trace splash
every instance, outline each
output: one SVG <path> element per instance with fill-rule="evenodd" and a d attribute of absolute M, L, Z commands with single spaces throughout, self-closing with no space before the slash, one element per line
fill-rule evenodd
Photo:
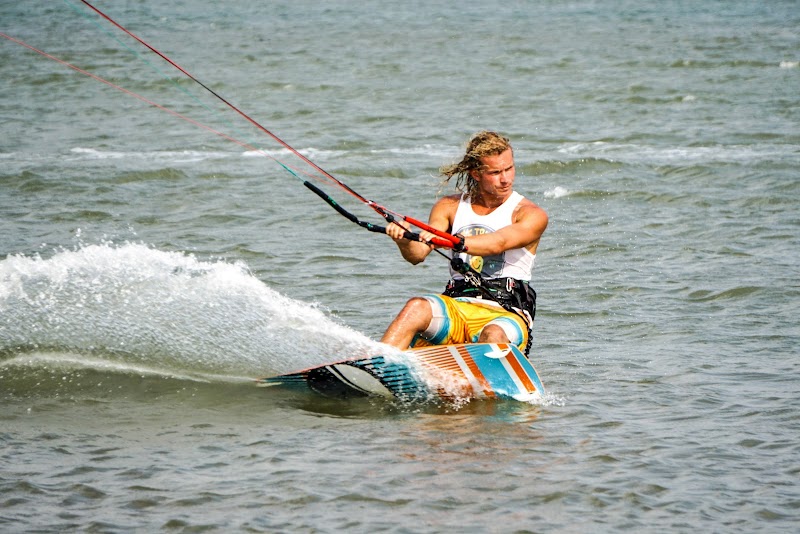
<path fill-rule="evenodd" d="M 5 360 L 25 353 L 42 352 L 85 355 L 87 362 L 101 360 L 177 373 L 261 376 L 282 373 L 350 357 L 380 352 L 382 345 L 335 321 L 316 306 L 287 298 L 255 278 L 243 263 L 201 261 L 185 253 L 160 251 L 141 244 L 101 244 L 60 251 L 49 258 L 14 255 L 0 262 L 0 354 Z"/>

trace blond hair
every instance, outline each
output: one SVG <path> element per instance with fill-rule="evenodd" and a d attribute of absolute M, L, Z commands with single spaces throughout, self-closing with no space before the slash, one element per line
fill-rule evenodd
<path fill-rule="evenodd" d="M 445 177 L 443 184 L 448 183 L 453 176 L 457 176 L 456 189 L 466 193 L 470 198 L 474 198 L 478 188 L 478 184 L 471 175 L 471 171 L 480 169 L 484 166 L 481 161 L 481 157 L 498 155 L 508 150 L 513 150 L 508 139 L 495 132 L 489 131 L 481 131 L 472 136 L 467 144 L 465 154 L 460 162 L 441 167 L 440 172 Z"/>

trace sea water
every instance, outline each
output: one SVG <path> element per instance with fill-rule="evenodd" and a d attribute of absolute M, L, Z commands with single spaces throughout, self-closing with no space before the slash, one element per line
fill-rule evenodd
<path fill-rule="evenodd" d="M 374 400 L 345 403 L 254 386 L 253 379 L 374 351 L 387 324 L 409 296 L 441 291 L 448 275 L 446 262 L 434 255 L 417 267 L 403 262 L 392 241 L 354 226 L 302 186 L 309 178 L 361 218 L 380 224 L 379 217 L 232 110 L 77 1 L 4 3 L 1 32 L 166 108 L 167 112 L 4 38 L 0 42 L 0 422 L 0 529 L 7 532 L 49 531 L 518 532 L 794 532 L 800 520 L 800 357 L 800 237 L 800 13 L 795 2 L 465 2 L 447 4 L 424 2 L 168 2 L 104 3 L 98 6 L 282 139 L 367 198 L 423 220 L 442 189 L 436 169 L 458 158 L 470 133 L 493 128 L 512 138 L 519 190 L 551 216 L 533 271 L 539 302 L 531 357 L 548 391 L 543 401 L 410 406 Z"/>

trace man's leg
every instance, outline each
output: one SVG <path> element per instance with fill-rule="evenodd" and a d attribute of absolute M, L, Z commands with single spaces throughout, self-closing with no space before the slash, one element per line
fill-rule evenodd
<path fill-rule="evenodd" d="M 480 343 L 510 343 L 508 336 L 503 328 L 496 324 L 487 324 L 481 331 L 478 341 Z"/>
<path fill-rule="evenodd" d="M 408 349 L 410 344 L 417 333 L 425 331 L 430 324 L 433 317 L 431 305 L 427 299 L 419 297 L 414 297 L 408 301 L 404 307 L 389 326 L 383 336 L 381 342 L 395 347 L 404 350 Z"/>
<path fill-rule="evenodd" d="M 506 343 L 516 345 L 522 349 L 527 342 L 527 326 L 522 320 L 509 314 L 494 319 L 487 323 L 480 332 L 478 342 L 489 343 Z"/>

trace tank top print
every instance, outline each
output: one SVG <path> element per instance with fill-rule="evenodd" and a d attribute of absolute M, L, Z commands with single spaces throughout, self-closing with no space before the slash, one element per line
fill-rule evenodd
<path fill-rule="evenodd" d="M 513 192 L 511 196 L 500 206 L 487 215 L 479 215 L 474 212 L 471 204 L 467 199 L 466 195 L 462 195 L 453 221 L 453 234 L 461 234 L 467 237 L 493 232 L 512 224 L 514 209 L 524 197 L 517 192 Z M 473 268 L 487 278 L 514 278 L 520 280 L 530 281 L 535 258 L 535 254 L 530 253 L 526 248 L 508 250 L 499 255 L 483 257 L 462 253 L 458 255 Z M 451 269 L 451 277 L 458 279 L 464 278 L 461 274 Z"/>

